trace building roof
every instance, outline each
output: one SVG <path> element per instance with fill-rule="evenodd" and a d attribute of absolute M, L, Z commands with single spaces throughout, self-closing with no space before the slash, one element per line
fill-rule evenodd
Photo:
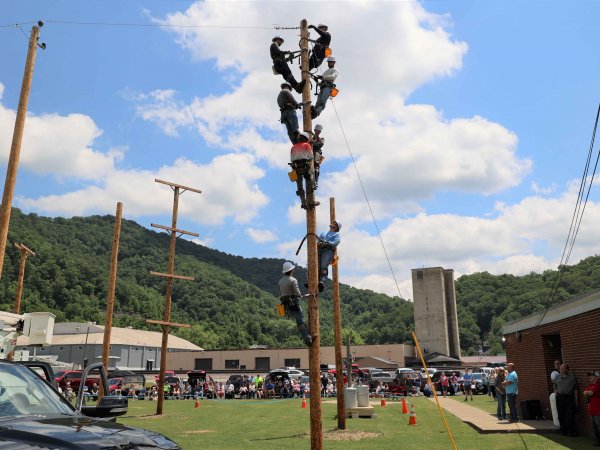
<path fill-rule="evenodd" d="M 70 322 L 68 323 L 56 323 L 54 327 L 54 332 L 51 345 L 85 345 L 86 341 L 88 345 L 102 345 L 104 338 L 104 326 L 91 323 L 82 323 Z M 129 328 L 112 327 L 111 334 L 111 345 L 118 345 L 139 346 L 160 348 L 162 344 L 162 333 L 153 331 L 141 330 Z M 202 348 L 184 339 L 173 335 L 169 335 L 168 348 L 172 350 L 189 350 L 202 351 Z M 17 346 L 24 346 L 29 345 L 29 338 L 25 336 L 20 336 L 17 341 Z"/>
<path fill-rule="evenodd" d="M 507 359 L 506 360 L 506 355 L 498 355 L 496 356 L 466 356 L 460 358 L 464 366 L 465 365 L 481 364 L 494 363 L 506 363 Z"/>
<path fill-rule="evenodd" d="M 533 313 L 522 318 L 505 324 L 502 330 L 504 335 L 554 322 L 592 311 L 600 308 L 600 289 L 598 289 L 573 298 L 544 310 Z"/>

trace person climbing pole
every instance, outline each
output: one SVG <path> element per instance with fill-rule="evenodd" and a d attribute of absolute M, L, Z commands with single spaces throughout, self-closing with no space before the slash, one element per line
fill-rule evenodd
<path fill-rule="evenodd" d="M 292 276 L 295 268 L 294 264 L 290 262 L 285 262 L 282 269 L 283 277 L 279 280 L 280 298 L 281 302 L 285 309 L 286 314 L 296 320 L 297 327 L 306 345 L 309 346 L 312 344 L 312 338 L 308 331 L 308 328 L 304 321 L 302 310 L 299 302 L 302 297 L 301 291 L 299 289 L 297 279 Z"/>
<path fill-rule="evenodd" d="M 313 78 L 320 80 L 319 85 L 320 90 L 318 95 L 316 104 L 311 107 L 311 115 L 313 119 L 319 116 L 321 112 L 325 109 L 326 103 L 332 91 L 335 86 L 334 82 L 340 73 L 335 67 L 336 60 L 334 56 L 327 58 L 328 68 L 321 77 L 318 75 Z"/>
<path fill-rule="evenodd" d="M 319 279 L 319 292 L 322 292 L 324 288 L 324 284 L 328 275 L 328 267 L 333 260 L 336 252 L 336 249 L 340 242 L 340 237 L 339 233 L 341 228 L 341 223 L 334 220 L 330 225 L 328 233 L 323 233 L 319 236 L 318 243 Z"/>
<path fill-rule="evenodd" d="M 324 159 L 322 151 L 322 148 L 324 144 L 324 137 L 321 137 L 321 133 L 323 129 L 322 125 L 318 124 L 314 128 L 314 133 L 311 140 L 313 150 L 314 158 L 314 167 L 315 171 L 314 176 L 314 190 L 317 190 L 318 186 L 318 182 L 320 171 L 320 166 Z"/>
<path fill-rule="evenodd" d="M 320 24 L 316 27 L 313 25 L 309 25 L 308 28 L 312 28 L 319 34 L 319 38 L 315 42 L 312 52 L 309 58 L 309 70 L 319 67 L 325 58 L 325 50 L 329 47 L 331 40 L 331 36 L 328 30 L 328 26 L 324 24 Z"/>
<path fill-rule="evenodd" d="M 281 36 L 276 36 L 272 38 L 272 43 L 270 47 L 270 53 L 273 63 L 273 70 L 275 74 L 281 74 L 285 81 L 289 82 L 292 87 L 299 93 L 302 93 L 306 80 L 302 80 L 301 82 L 297 82 L 290 70 L 288 63 L 288 60 L 292 53 L 288 51 L 282 51 L 279 47 L 283 44 L 284 40 Z"/>
<path fill-rule="evenodd" d="M 304 103 L 299 103 L 295 100 L 291 91 L 292 87 L 290 83 L 286 82 L 281 84 L 281 90 L 278 95 L 277 101 L 281 114 L 280 120 L 286 127 L 289 138 L 292 144 L 296 143 L 297 141 L 299 131 L 298 118 L 296 113 L 296 109 L 301 108 Z"/>
<path fill-rule="evenodd" d="M 307 184 L 313 181 L 313 174 L 310 162 L 314 157 L 312 147 L 309 141 L 309 134 L 303 131 L 298 134 L 298 142 L 294 143 L 291 149 L 291 161 L 290 165 L 296 174 L 297 189 L 296 194 L 300 197 L 302 209 L 307 209 L 307 206 L 312 207 L 317 206 L 321 203 L 315 201 L 313 204 L 307 204 L 306 195 L 304 187 L 304 181 L 305 179 Z"/>

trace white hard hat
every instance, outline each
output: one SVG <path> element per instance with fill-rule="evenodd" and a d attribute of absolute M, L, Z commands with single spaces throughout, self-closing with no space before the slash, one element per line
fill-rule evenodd
<path fill-rule="evenodd" d="M 336 62 L 336 58 L 332 56 L 327 58 L 327 62 Z"/>
<path fill-rule="evenodd" d="M 292 87 L 290 83 L 286 82 L 283 82 L 280 87 L 281 87 L 282 90 L 284 87 L 288 87 L 291 90 Z"/>
<path fill-rule="evenodd" d="M 317 131 L 322 131 L 323 128 L 322 125 L 318 124 L 316 126 L 315 124 L 314 130 Z"/>
<path fill-rule="evenodd" d="M 303 131 L 299 133 L 299 136 L 304 136 L 308 141 L 310 138 L 310 137 L 308 133 L 304 131 Z"/>
<path fill-rule="evenodd" d="M 277 35 L 273 37 L 272 42 L 279 39 L 279 40 L 284 41 L 284 39 L 279 35 Z"/>
<path fill-rule="evenodd" d="M 320 23 L 317 27 L 318 28 L 324 28 L 328 29 L 328 26 L 325 24 Z"/>
<path fill-rule="evenodd" d="M 282 273 L 286 273 L 290 271 L 295 268 L 295 265 L 292 263 L 290 262 L 286 262 L 283 264 Z"/>
<path fill-rule="evenodd" d="M 340 231 L 342 226 L 343 225 L 339 222 L 334 220 L 332 223 L 336 224 L 338 229 L 338 231 Z"/>

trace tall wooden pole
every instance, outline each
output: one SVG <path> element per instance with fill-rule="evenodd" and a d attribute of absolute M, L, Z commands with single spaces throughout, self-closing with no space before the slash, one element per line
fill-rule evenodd
<path fill-rule="evenodd" d="M 118 201 L 116 210 L 110 266 L 108 293 L 106 315 L 106 319 L 104 327 L 103 347 L 102 356 L 102 361 L 107 373 L 109 369 L 109 362 L 111 335 L 113 317 L 118 259 L 122 214 L 122 203 Z M 99 398 L 102 398 L 105 390 L 100 379 L 101 386 L 99 390 Z"/>
<path fill-rule="evenodd" d="M 18 282 L 16 295 L 15 299 L 14 312 L 16 314 L 20 314 L 20 309 L 24 278 L 25 268 L 27 257 L 30 255 L 35 256 L 35 253 L 24 245 L 20 243 L 14 243 L 15 247 L 19 250 L 21 258 L 20 259 L 20 265 L 18 277 Z"/>
<path fill-rule="evenodd" d="M 315 201 L 313 185 L 313 176 L 307 181 L 306 192 L 307 208 L 306 212 L 307 222 L 307 258 L 309 293 L 313 294 L 309 298 L 309 326 L 312 337 L 312 344 L 309 348 L 309 375 L 311 388 L 310 405 L 311 450 L 322 450 L 322 418 L 320 390 L 320 320 L 318 290 L 318 260 L 316 230 L 316 218 Z M 300 24 L 301 32 L 301 61 L 302 79 L 306 80 L 302 97 L 305 106 L 303 110 L 303 130 L 312 131 L 312 121 L 310 112 L 311 98 L 309 74 L 308 35 L 307 20 L 303 19 Z M 314 161 L 311 161 L 311 171 L 314 175 Z"/>
<path fill-rule="evenodd" d="M 165 376 L 168 342 L 168 326 L 164 325 L 162 333 L 162 339 L 160 369 L 159 394 L 156 414 L 161 415 L 163 411 Z M 167 278 L 166 296 L 166 301 L 163 319 L 166 323 L 170 322 L 172 288 L 174 280 L 173 278 Z M 167 274 L 174 275 L 175 250 L 177 235 L 174 231 L 170 233 L 170 242 L 168 266 Z M 173 186 L 174 196 L 172 218 L 172 229 L 176 231 L 177 227 L 178 202 L 179 198 L 179 186 Z"/>
<path fill-rule="evenodd" d="M 12 204 L 17 174 L 24 127 L 35 61 L 39 31 L 38 26 L 33 26 L 30 36 L 29 45 L 17 112 L 16 117 L 5 182 L 1 206 L 0 207 L 0 279 L 2 276 L 2 272 L 11 213 Z"/>
<path fill-rule="evenodd" d="M 339 286 L 338 260 L 332 267 L 333 290 L 332 294 L 333 298 L 333 308 L 334 330 L 335 349 L 337 404 L 338 429 L 346 429 L 345 412 L 345 396 L 343 376 L 342 349 L 342 337 L 341 314 L 341 310 Z M 335 199 L 332 197 L 329 204 L 330 210 L 330 223 L 336 220 L 335 209 Z M 350 376 L 347 382 L 351 382 Z M 348 365 L 351 367 L 351 363 Z"/>

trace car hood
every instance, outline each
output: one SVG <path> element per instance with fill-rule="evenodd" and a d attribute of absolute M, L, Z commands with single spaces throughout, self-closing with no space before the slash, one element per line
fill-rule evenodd
<path fill-rule="evenodd" d="M 0 449 L 19 448 L 24 444 L 52 449 L 84 450 L 101 449 L 110 450 L 181 449 L 176 444 L 163 436 L 148 430 L 128 427 L 111 421 L 81 416 L 72 416 L 59 415 L 55 416 L 22 416 L 0 419 Z"/>

